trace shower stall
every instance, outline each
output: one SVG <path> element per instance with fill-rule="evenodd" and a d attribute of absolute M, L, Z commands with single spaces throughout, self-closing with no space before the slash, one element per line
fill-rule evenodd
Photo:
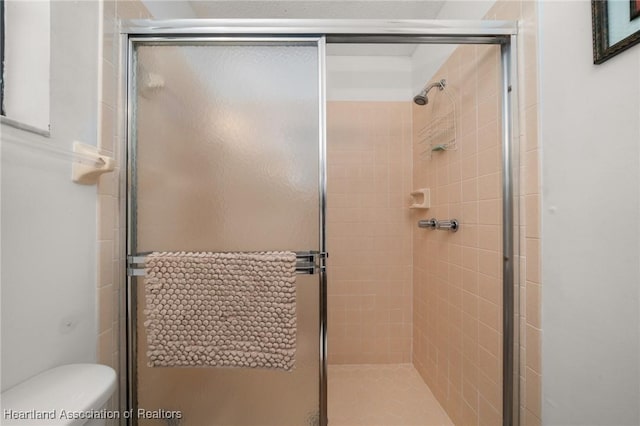
<path fill-rule="evenodd" d="M 182 413 L 179 419 L 160 418 L 172 425 L 331 425 L 331 369 L 339 364 L 413 364 L 428 385 L 446 379 L 428 360 L 442 356 L 429 341 L 443 339 L 446 331 L 459 332 L 460 345 L 445 354 L 477 359 L 477 340 L 484 327 L 475 321 L 472 337 L 462 334 L 466 313 L 459 311 L 459 330 L 443 322 L 455 323 L 455 301 L 436 305 L 436 317 L 415 299 L 455 298 L 445 285 L 460 273 L 460 308 L 467 293 L 477 296 L 492 288 L 491 307 L 501 306 L 492 333 L 499 328 L 502 339 L 491 353 L 500 365 L 494 376 L 502 425 L 519 425 L 518 312 L 518 212 L 517 199 L 518 157 L 516 56 L 517 24 L 505 21 L 234 20 L 128 21 L 122 34 L 126 111 L 120 122 L 127 141 L 127 240 L 126 337 L 127 408 L 144 415 L 131 417 L 130 424 L 158 424 L 159 419 L 145 417 L 146 412 Z M 291 371 L 258 368 L 148 367 L 147 353 L 144 261 L 149 252 L 258 252 L 287 251 L 296 252 L 296 367 Z M 458 209 L 450 208 L 447 188 L 465 192 L 461 179 L 441 177 L 468 161 L 465 137 L 472 131 L 461 127 L 459 116 L 465 116 L 462 62 L 428 82 L 413 101 L 372 106 L 327 100 L 326 45 L 354 44 L 456 44 L 471 49 L 473 59 L 484 58 L 493 67 L 495 112 L 491 164 L 490 231 L 500 259 L 491 257 L 492 271 L 468 264 L 466 239 L 482 228 L 460 199 Z M 464 103 L 452 120 L 453 144 L 421 145 L 429 120 L 441 119 L 436 111 L 445 95 Z M 475 272 L 493 280 L 483 288 L 462 288 L 462 275 Z M 449 153 L 453 166 L 436 156 Z M 384 186 L 381 193 L 359 190 Z M 432 186 L 431 191 L 415 188 L 422 183 Z M 425 208 L 408 209 L 412 200 Z M 439 400 L 444 397 L 437 386 L 433 391 Z M 421 327 L 432 326 L 433 338 Z M 463 354 L 474 344 L 474 356 Z M 458 232 L 430 231 L 424 227 Z M 355 327 L 345 325 L 355 317 Z"/>

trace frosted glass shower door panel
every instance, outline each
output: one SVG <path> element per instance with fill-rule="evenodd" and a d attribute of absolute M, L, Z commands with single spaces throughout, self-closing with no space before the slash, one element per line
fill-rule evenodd
<path fill-rule="evenodd" d="M 320 79 L 319 40 L 269 41 L 146 42 L 134 44 L 132 130 L 132 248 L 139 253 L 157 251 L 214 251 L 320 250 Z M 137 406 L 147 410 L 181 410 L 183 415 L 180 425 L 308 425 L 317 423 L 319 404 L 319 275 L 296 275 L 297 338 L 295 369 L 290 372 L 265 369 L 226 368 L 152 368 L 147 366 L 143 279 L 137 279 Z M 139 419 L 140 424 L 159 424 L 157 420 Z"/>

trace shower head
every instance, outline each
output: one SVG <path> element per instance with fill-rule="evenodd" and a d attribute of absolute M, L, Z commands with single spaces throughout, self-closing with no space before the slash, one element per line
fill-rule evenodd
<path fill-rule="evenodd" d="M 429 100 L 427 95 L 430 90 L 435 87 L 438 87 L 440 91 L 444 90 L 447 81 L 443 79 L 439 81 L 432 83 L 428 85 L 417 95 L 413 99 L 414 103 L 420 106 L 424 106 L 424 105 L 428 104 Z"/>
<path fill-rule="evenodd" d="M 413 101 L 416 104 L 420 106 L 424 106 L 424 105 L 428 104 L 428 100 L 427 96 L 426 91 L 422 90 L 418 95 L 414 96 Z"/>

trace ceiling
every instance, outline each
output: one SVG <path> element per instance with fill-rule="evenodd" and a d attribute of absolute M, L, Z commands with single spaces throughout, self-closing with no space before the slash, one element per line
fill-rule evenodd
<path fill-rule="evenodd" d="M 321 0 L 310 1 L 304 0 L 283 0 L 279 1 L 261 0 L 246 1 L 242 0 L 215 0 L 211 1 L 189 0 L 188 2 L 197 16 L 201 18 L 254 18 L 341 19 L 435 19 L 445 2 L 444 0 L 361 0 L 357 1 Z"/>

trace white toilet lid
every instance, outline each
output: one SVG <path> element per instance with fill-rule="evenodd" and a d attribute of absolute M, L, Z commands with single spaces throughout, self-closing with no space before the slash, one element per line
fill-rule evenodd
<path fill-rule="evenodd" d="M 107 414 L 101 409 L 114 391 L 116 384 L 116 375 L 114 370 L 107 366 L 96 364 L 71 364 L 54 368 L 43 372 L 3 392 L 1 396 L 0 424 L 5 425 L 41 426 L 50 425 L 81 425 L 98 416 L 103 416 Z"/>

